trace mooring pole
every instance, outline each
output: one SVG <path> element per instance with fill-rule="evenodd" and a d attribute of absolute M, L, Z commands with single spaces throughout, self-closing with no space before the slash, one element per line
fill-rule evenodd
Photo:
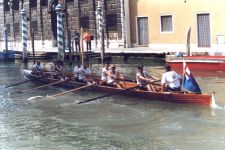
<path fill-rule="evenodd" d="M 55 10 L 57 14 L 57 35 L 58 51 L 58 60 L 64 61 L 64 47 L 63 32 L 63 10 L 64 10 L 63 6 L 64 0 L 59 0 L 59 2 L 55 9 Z"/>
<path fill-rule="evenodd" d="M 104 42 L 104 38 L 103 23 L 103 11 L 102 7 L 100 3 L 100 1 L 98 1 L 97 11 L 98 19 L 98 27 L 99 31 L 100 43 L 101 55 L 101 59 L 103 65 L 104 62 L 105 49 Z"/>
<path fill-rule="evenodd" d="M 27 53 L 27 21 L 26 8 L 24 4 L 22 11 L 21 10 L 22 20 L 22 42 L 23 46 L 22 44 L 23 50 L 23 62 L 26 63 L 28 62 Z"/>

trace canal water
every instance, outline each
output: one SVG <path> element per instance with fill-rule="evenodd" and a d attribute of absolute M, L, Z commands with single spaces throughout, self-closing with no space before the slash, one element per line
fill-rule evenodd
<path fill-rule="evenodd" d="M 104 149 L 113 150 L 207 150 L 225 150 L 225 78 L 221 77 L 195 77 L 203 92 L 208 93 L 216 92 L 216 105 L 212 108 L 198 105 L 186 104 L 180 104 L 156 101 L 148 101 L 141 99 L 131 98 L 115 95 L 84 104 L 75 104 L 79 101 L 103 95 L 102 93 L 95 93 L 88 91 L 80 91 L 54 98 L 50 98 L 46 96 L 69 90 L 68 89 L 56 87 L 47 87 L 30 92 L 9 94 L 13 91 L 27 89 L 38 86 L 30 82 L 9 88 L 5 88 L 5 86 L 25 80 L 21 72 L 25 68 L 31 68 L 32 64 L 31 62 L 25 67 L 22 62 L 15 62 L 7 63 L 0 62 L 0 149 L 7 150 L 23 150 L 52 149 L 69 150 L 73 149 L 78 150 L 100 150 Z M 164 60 L 149 60 L 137 59 L 127 60 L 127 63 L 121 63 L 121 60 L 116 59 L 112 62 L 117 64 L 118 70 L 125 74 L 130 79 L 134 78 L 137 64 L 144 64 L 147 71 L 160 78 L 163 70 Z M 96 64 L 92 64 L 94 72 L 98 73 L 102 65 Z M 44 67 L 49 67 L 50 63 L 44 62 Z M 34 96 L 44 96 L 33 99 Z M 72 68 L 67 66 L 68 69 Z"/>

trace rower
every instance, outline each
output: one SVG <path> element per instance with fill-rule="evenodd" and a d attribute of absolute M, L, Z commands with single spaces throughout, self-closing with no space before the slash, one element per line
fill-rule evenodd
<path fill-rule="evenodd" d="M 114 65 L 112 65 L 110 70 L 108 71 L 107 76 L 107 85 L 114 87 L 120 88 L 124 88 L 124 85 L 119 81 L 117 80 L 123 80 L 123 75 L 118 73 L 116 70 L 116 66 Z"/>
<path fill-rule="evenodd" d="M 53 61 L 53 64 L 51 66 L 50 73 L 53 79 L 54 78 L 56 77 L 56 70 L 55 70 L 57 63 L 57 61 Z"/>
<path fill-rule="evenodd" d="M 90 75 L 91 75 L 91 69 L 86 65 L 83 66 L 85 67 L 80 67 L 77 72 L 78 74 L 78 81 L 84 83 L 86 83 L 90 81 L 91 80 L 87 77 Z"/>
<path fill-rule="evenodd" d="M 60 78 L 62 77 L 63 73 L 64 70 L 62 61 L 57 61 L 56 65 L 55 66 L 55 78 L 61 79 Z"/>
<path fill-rule="evenodd" d="M 78 81 L 79 75 L 79 70 L 81 67 L 81 65 L 79 63 L 78 65 L 74 67 L 73 71 L 74 75 L 74 80 L 77 81 Z"/>
<path fill-rule="evenodd" d="M 172 71 L 170 65 L 167 64 L 165 67 L 166 71 L 167 72 L 163 73 L 161 81 L 162 92 L 169 91 L 180 91 L 181 89 L 182 78 L 181 78 L 179 74 L 178 74 L 174 71 Z"/>
<path fill-rule="evenodd" d="M 150 91 L 155 92 L 155 90 L 153 86 L 152 87 L 151 82 L 156 81 L 159 79 L 153 76 L 148 75 L 146 71 L 144 71 L 144 67 L 145 66 L 141 65 L 137 67 L 138 70 L 136 74 L 136 79 L 138 86 L 139 84 L 139 89 L 143 90 L 147 90 Z"/>
<path fill-rule="evenodd" d="M 101 81 L 100 84 L 102 85 L 106 85 L 107 83 L 107 77 L 110 70 L 110 65 L 108 62 L 107 65 L 106 63 L 102 69 L 101 77 Z"/>
<path fill-rule="evenodd" d="M 33 65 L 32 72 L 31 73 L 38 76 L 43 76 L 43 67 L 40 62 L 41 61 L 37 61 L 37 63 Z"/>

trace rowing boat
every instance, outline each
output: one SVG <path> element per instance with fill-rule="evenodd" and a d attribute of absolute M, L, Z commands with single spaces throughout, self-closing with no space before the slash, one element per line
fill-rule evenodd
<path fill-rule="evenodd" d="M 89 87 L 88 89 L 91 90 L 103 93 L 117 93 L 126 96 L 144 99 L 151 100 L 163 101 L 179 103 L 191 103 L 195 104 L 208 105 L 208 106 L 212 104 L 212 95 L 204 94 L 183 93 L 179 92 L 175 93 L 176 92 L 161 92 L 158 90 L 155 91 L 157 92 L 152 92 L 140 90 L 135 88 L 131 88 L 137 86 L 137 84 L 132 82 L 124 82 L 124 85 L 126 89 L 130 89 L 131 90 L 126 90 L 107 86 L 99 85 L 94 85 Z M 27 70 L 24 70 L 24 75 L 35 82 L 37 82 L 52 83 L 58 81 L 55 79 L 50 78 L 46 77 L 41 78 L 37 76 L 31 74 L 31 71 Z M 67 81 L 57 84 L 57 86 L 62 86 L 71 88 L 75 88 L 80 86 L 84 86 L 86 84 L 73 81 Z M 158 89 L 160 88 L 154 87 Z M 38 79 L 36 80 L 33 79 Z"/>

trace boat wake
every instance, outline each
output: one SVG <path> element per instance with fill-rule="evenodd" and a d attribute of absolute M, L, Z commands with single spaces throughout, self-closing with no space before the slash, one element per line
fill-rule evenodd
<path fill-rule="evenodd" d="M 213 92 L 212 97 L 212 102 L 210 107 L 213 109 L 215 109 L 224 110 L 225 112 L 225 106 L 221 106 L 216 104 L 215 98 L 215 94 Z"/>
<path fill-rule="evenodd" d="M 42 98 L 44 96 L 34 96 L 32 97 L 31 97 L 27 99 L 28 101 L 39 98 Z"/>

